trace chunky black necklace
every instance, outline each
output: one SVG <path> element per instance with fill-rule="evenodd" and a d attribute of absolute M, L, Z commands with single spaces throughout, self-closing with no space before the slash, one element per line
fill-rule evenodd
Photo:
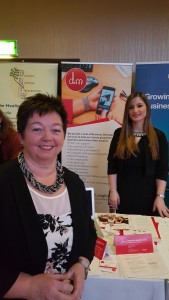
<path fill-rule="evenodd" d="M 58 160 L 56 163 L 57 177 L 56 181 L 54 185 L 47 186 L 37 182 L 33 175 L 29 169 L 26 163 L 23 152 L 20 152 L 18 156 L 18 161 L 21 169 L 23 173 L 27 179 L 31 184 L 34 187 L 40 191 L 42 191 L 46 193 L 50 193 L 51 194 L 55 192 L 59 189 L 62 184 L 64 180 L 63 176 L 64 174 L 63 168 L 60 162 Z"/>
<path fill-rule="evenodd" d="M 144 132 L 138 132 L 132 131 L 133 136 L 136 137 L 141 137 L 146 135 L 146 133 Z"/>

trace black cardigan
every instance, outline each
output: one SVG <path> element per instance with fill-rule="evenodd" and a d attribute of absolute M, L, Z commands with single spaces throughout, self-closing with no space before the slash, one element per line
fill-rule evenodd
<path fill-rule="evenodd" d="M 47 246 L 43 231 L 39 223 L 36 211 L 23 174 L 19 166 L 17 159 L 0 166 L 0 237 L 1 241 L 0 254 L 0 299 L 9 290 L 16 280 L 20 272 L 24 272 L 33 275 L 43 273 L 44 271 L 47 258 Z M 96 233 L 93 220 L 91 220 L 87 204 L 85 188 L 84 184 L 77 174 L 64 167 L 64 178 L 69 194 L 72 213 L 73 229 L 73 245 L 69 260 L 69 267 L 75 263 L 80 255 L 88 258 L 91 261 L 93 257 L 96 238 Z"/>

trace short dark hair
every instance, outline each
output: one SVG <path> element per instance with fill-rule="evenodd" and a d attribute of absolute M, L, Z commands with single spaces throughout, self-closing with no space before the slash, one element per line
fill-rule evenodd
<path fill-rule="evenodd" d="M 38 93 L 34 95 L 26 98 L 20 105 L 18 109 L 17 116 L 17 129 L 21 136 L 24 136 L 24 132 L 28 122 L 29 118 L 33 116 L 34 113 L 38 113 L 41 117 L 42 116 L 50 112 L 54 112 L 58 113 L 61 118 L 62 121 L 64 134 L 66 134 L 67 122 L 67 114 L 63 104 L 60 98 L 52 96 L 45 94 Z"/>

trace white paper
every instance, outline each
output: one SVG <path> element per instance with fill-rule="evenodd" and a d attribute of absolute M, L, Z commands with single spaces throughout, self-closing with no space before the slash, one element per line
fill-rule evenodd
<path fill-rule="evenodd" d="M 129 218 L 130 229 L 134 230 L 136 234 L 137 233 L 139 232 L 142 233 L 151 233 L 152 237 L 154 240 L 158 240 L 158 235 L 153 223 L 151 217 L 147 216 L 135 215 L 130 215 Z M 128 232 L 124 233 L 127 234 L 127 233 Z"/>
<path fill-rule="evenodd" d="M 133 278 L 166 278 L 167 274 L 168 274 L 168 270 L 163 261 L 158 251 L 153 253 L 136 254 L 118 255 L 118 260 L 123 270 L 126 277 Z"/>

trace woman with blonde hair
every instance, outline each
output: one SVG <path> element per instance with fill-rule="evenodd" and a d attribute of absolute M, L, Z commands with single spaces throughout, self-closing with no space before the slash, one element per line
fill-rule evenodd
<path fill-rule="evenodd" d="M 3 163 L 15 158 L 21 150 L 21 147 L 17 131 L 14 128 L 14 126 L 11 120 L 0 110 L 0 163 Z"/>
<path fill-rule="evenodd" d="M 122 127 L 115 130 L 110 146 L 108 157 L 109 201 L 111 207 L 121 213 L 149 215 L 158 214 L 163 217 L 169 217 L 169 210 L 165 204 L 164 198 L 165 196 L 165 190 L 168 173 L 168 143 L 165 135 L 161 130 L 154 128 L 151 122 L 151 113 L 148 100 L 142 92 L 132 92 L 127 99 L 124 114 Z"/>

